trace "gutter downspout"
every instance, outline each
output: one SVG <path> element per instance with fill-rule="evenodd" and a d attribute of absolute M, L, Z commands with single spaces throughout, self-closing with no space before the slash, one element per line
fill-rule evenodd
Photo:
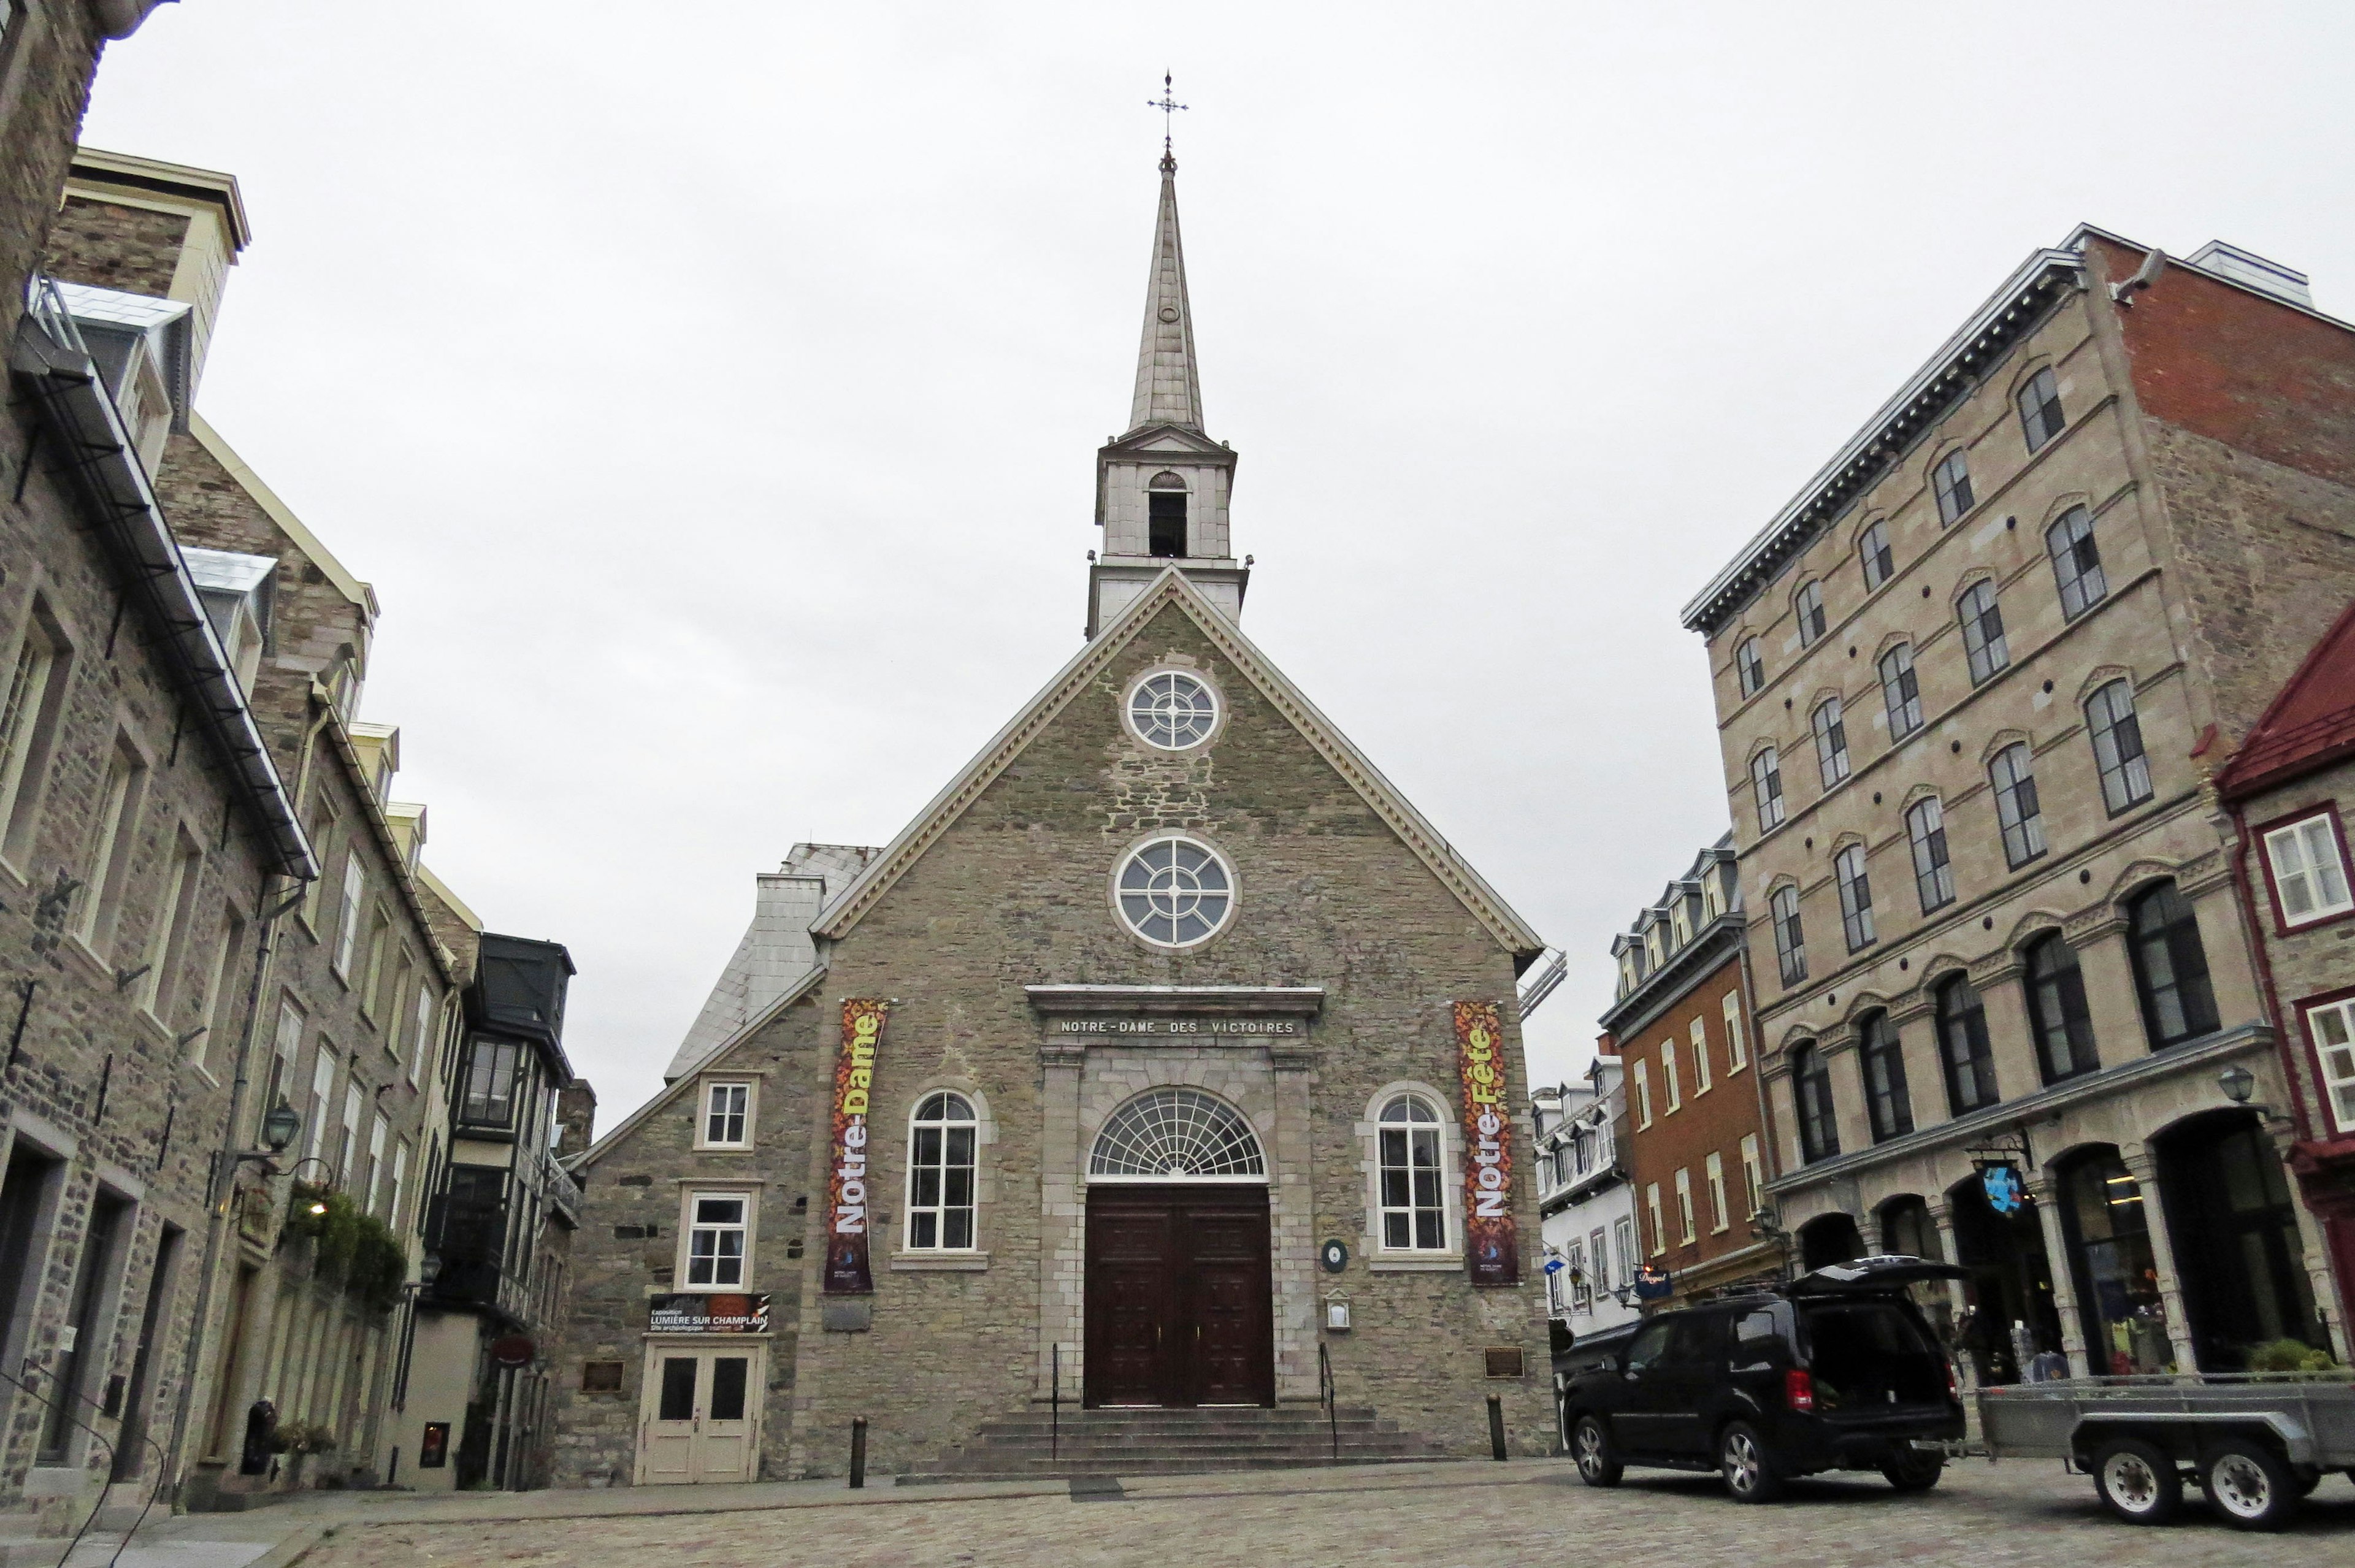
<path fill-rule="evenodd" d="M 254 965 L 248 987 L 245 1027 L 241 1032 L 223 1147 L 214 1155 L 214 1168 L 208 1192 L 208 1207 L 211 1211 L 197 1298 L 182 1361 L 181 1387 L 167 1451 L 175 1469 L 172 1488 L 176 1502 L 179 1500 L 187 1468 L 183 1450 L 199 1376 L 199 1352 L 207 1333 L 223 1249 L 232 1222 L 229 1196 L 233 1189 L 241 1125 L 250 1078 L 251 1051 L 260 1021 L 259 1004 L 272 966 L 276 924 L 299 901 L 301 882 L 282 876 L 272 880 L 295 881 L 296 890 L 261 917 Z M 225 1346 L 221 1365 L 233 1361 L 235 1346 Z"/>

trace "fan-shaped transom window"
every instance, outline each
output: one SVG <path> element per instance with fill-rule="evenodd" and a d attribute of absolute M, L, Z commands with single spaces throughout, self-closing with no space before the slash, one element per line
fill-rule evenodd
<path fill-rule="evenodd" d="M 1188 1087 L 1153 1090 L 1124 1104 L 1114 1114 L 1097 1137 L 1090 1158 L 1089 1175 L 1092 1179 L 1208 1180 L 1264 1180 L 1265 1166 L 1259 1142 L 1238 1112 L 1209 1094 Z"/>
<path fill-rule="evenodd" d="M 1209 687 L 1199 679 L 1183 673 L 1164 671 L 1150 676 L 1136 686 L 1130 696 L 1127 712 L 1132 726 L 1139 737 L 1156 748 L 1171 751 L 1188 749 L 1209 738 L 1218 718 L 1217 698 Z"/>
<path fill-rule="evenodd" d="M 1223 860 L 1208 847 L 1189 838 L 1174 836 L 1152 839 L 1133 851 L 1119 872 L 1116 894 L 1117 909 L 1131 930 L 1148 943 L 1166 947 L 1188 947 L 1207 940 L 1226 923 L 1233 904 L 1233 877 Z"/>

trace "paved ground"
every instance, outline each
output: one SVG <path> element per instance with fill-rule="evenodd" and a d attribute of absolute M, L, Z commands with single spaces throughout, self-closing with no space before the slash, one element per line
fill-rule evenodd
<path fill-rule="evenodd" d="M 1899 1498 L 1875 1478 L 1823 1478 L 1794 1487 L 1791 1500 L 1758 1509 L 1731 1504 L 1711 1478 L 1638 1473 L 1615 1493 L 1583 1488 L 1563 1462 L 1424 1466 L 1126 1481 L 1119 1498 L 1084 1499 L 1039 1486 L 844 1489 L 838 1482 L 719 1488 L 666 1488 L 425 1499 L 357 1499 L 297 1507 L 330 1532 L 301 1559 L 301 1568 L 799 1568 L 805 1565 L 1101 1568 L 1117 1564 L 1297 1564 L 1304 1568 L 1503 1568 L 1559 1559 L 1846 1568 L 1892 1563 L 2087 1568 L 2263 1563 L 2268 1568 L 2343 1567 L 2355 1559 L 2355 1485 L 2330 1477 L 2289 1533 L 2259 1537 L 2228 1530 L 2191 1504 L 2183 1522 L 2159 1532 L 2115 1523 L 2097 1509 L 2089 1483 L 2050 1464 L 1963 1462 L 1927 1497 Z"/>

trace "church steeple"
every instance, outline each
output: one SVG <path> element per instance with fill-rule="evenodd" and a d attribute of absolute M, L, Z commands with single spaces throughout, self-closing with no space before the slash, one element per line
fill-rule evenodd
<path fill-rule="evenodd" d="M 1239 619 L 1250 571 L 1231 552 L 1228 509 L 1236 460 L 1233 451 L 1206 434 L 1175 188 L 1176 162 L 1165 144 L 1148 291 L 1129 430 L 1099 450 L 1096 521 L 1103 532 L 1102 559 L 1091 566 L 1087 636 L 1167 570 L 1179 570 L 1231 619 Z"/>

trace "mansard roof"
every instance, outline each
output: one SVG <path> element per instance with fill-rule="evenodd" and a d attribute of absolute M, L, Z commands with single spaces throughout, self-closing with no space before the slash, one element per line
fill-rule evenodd
<path fill-rule="evenodd" d="M 1162 608 L 1176 607 L 1260 691 L 1500 944 L 1524 965 L 1544 950 L 1541 939 L 1378 770 L 1236 626 L 1216 609 L 1181 572 L 1172 567 L 1112 619 L 868 867 L 815 927 L 815 935 L 834 940 L 845 937 L 1077 696 L 1138 636 Z"/>

